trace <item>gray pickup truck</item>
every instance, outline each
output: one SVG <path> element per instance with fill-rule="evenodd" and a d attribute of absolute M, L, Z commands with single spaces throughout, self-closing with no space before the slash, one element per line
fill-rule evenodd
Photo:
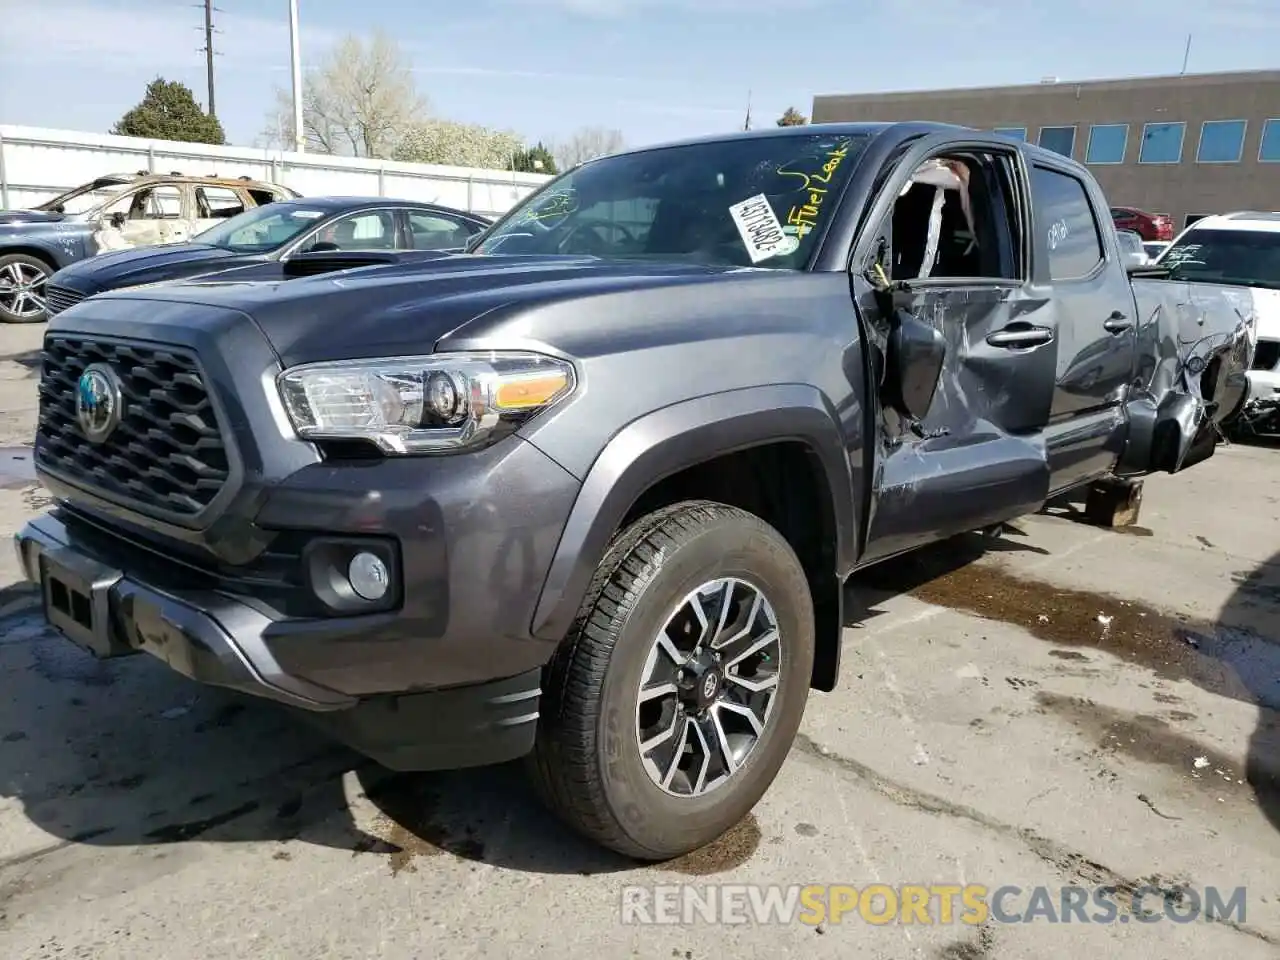
<path fill-rule="evenodd" d="M 1126 275 L 1102 193 L 1084 168 L 1056 154 L 973 130 L 923 123 L 806 126 L 710 138 L 600 158 L 555 179 L 486 231 L 466 254 L 282 280 L 175 283 L 97 295 L 54 317 L 45 337 L 35 462 L 57 505 L 16 535 L 24 572 L 42 587 L 49 622 L 98 657 L 147 652 L 188 677 L 280 702 L 392 769 L 429 770 L 526 758 L 545 801 L 587 837 L 637 859 L 662 860 L 704 845 L 745 816 L 772 783 L 796 735 L 810 691 L 837 687 L 844 622 L 843 583 L 860 568 L 931 542 L 1030 514 L 1059 492 L 1103 480 L 1182 470 L 1214 453 L 1218 423 L 1237 408 L 1256 339 L 1253 316 L 1186 284 Z"/>

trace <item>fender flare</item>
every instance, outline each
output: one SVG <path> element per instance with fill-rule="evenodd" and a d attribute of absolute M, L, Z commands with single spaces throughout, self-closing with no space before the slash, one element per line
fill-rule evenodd
<path fill-rule="evenodd" d="M 568 633 L 594 573 L 616 531 L 635 502 L 651 486 L 669 476 L 716 457 L 772 442 L 798 441 L 807 445 L 821 464 L 831 496 L 836 538 L 837 575 L 842 577 L 852 568 L 857 524 L 852 473 L 838 421 L 818 388 L 801 384 L 776 384 L 724 392 L 683 401 L 638 418 L 613 436 L 590 467 L 566 523 L 542 589 L 531 626 L 532 636 L 557 641 Z"/>

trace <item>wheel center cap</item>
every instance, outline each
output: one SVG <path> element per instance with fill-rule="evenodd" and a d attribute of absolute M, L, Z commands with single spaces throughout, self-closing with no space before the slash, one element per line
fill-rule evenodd
<path fill-rule="evenodd" d="M 719 689 L 720 683 L 718 675 L 713 671 L 707 673 L 702 681 L 701 690 L 701 698 L 705 700 L 712 700 Z"/>
<path fill-rule="evenodd" d="M 696 660 L 689 664 L 680 683 L 680 697 L 688 709 L 698 712 L 705 710 L 713 703 L 722 691 L 724 682 L 723 668 L 713 657 L 707 656 Z"/>

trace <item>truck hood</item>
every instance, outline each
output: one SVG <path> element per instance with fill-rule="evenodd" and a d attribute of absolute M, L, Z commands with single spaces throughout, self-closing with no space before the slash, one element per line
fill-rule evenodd
<path fill-rule="evenodd" d="M 128 285 L 182 278 L 217 269 L 232 262 L 244 261 L 250 258 L 218 247 L 193 243 L 182 243 L 112 251 L 70 265 L 59 272 L 53 284 L 73 289 L 85 295 Z"/>
<path fill-rule="evenodd" d="M 50 212 L 29 210 L 2 210 L 0 214 L 0 227 L 62 222 L 66 219 L 65 215 Z"/>
<path fill-rule="evenodd" d="M 764 277 L 779 273 L 773 270 L 586 258 L 455 255 L 424 263 L 371 267 L 291 280 L 188 282 L 100 295 L 96 300 L 132 299 L 186 302 L 231 309 L 248 315 L 256 322 L 285 366 L 318 361 L 429 353 L 439 339 L 476 319 L 496 311 L 517 312 L 560 301 L 593 298 L 661 287 L 703 284 L 729 274 Z M 91 305 L 91 301 L 61 313 L 58 321 L 71 324 Z"/>

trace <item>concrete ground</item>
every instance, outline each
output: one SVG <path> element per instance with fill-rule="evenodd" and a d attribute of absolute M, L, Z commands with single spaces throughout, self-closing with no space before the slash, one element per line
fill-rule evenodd
<path fill-rule="evenodd" d="M 262 705 L 188 683 L 143 657 L 98 664 L 46 631 L 7 551 L 0 551 L 0 947 L 4 958 L 281 957 L 573 956 L 710 958 L 838 957 L 1009 960 L 1106 956 L 1250 959 L 1280 954 L 1280 450 L 1235 445 L 1184 475 L 1149 480 L 1139 528 L 1114 533 L 1079 523 L 1070 505 L 1025 520 L 992 546 L 967 538 L 870 573 L 851 586 L 842 688 L 811 698 L 801 737 L 780 777 L 752 816 L 718 843 L 670 865 L 637 868 L 582 843 L 542 812 L 513 768 L 412 777 L 381 772 Z M 1100 885 L 1247 888 L 1246 917 L 1224 922 L 872 925 L 855 914 L 827 924 L 636 926 L 621 923 L 622 887 L 679 884 L 873 884 Z M 31 439 L 38 328 L 0 331 L 0 447 L 17 447 Z M 0 450 L 0 531 L 10 532 L 43 503 L 22 450 Z"/>

